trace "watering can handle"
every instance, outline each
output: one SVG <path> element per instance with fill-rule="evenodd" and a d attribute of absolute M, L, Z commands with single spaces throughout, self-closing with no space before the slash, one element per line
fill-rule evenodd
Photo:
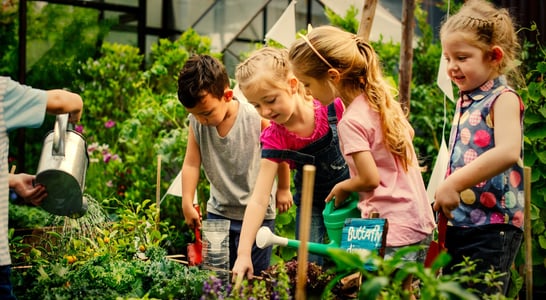
<path fill-rule="evenodd" d="M 64 142 L 65 144 L 65 136 L 67 129 L 68 118 L 68 114 L 61 114 L 56 116 L 56 121 L 54 126 L 54 130 L 52 150 L 52 156 L 64 156 L 65 147 Z"/>

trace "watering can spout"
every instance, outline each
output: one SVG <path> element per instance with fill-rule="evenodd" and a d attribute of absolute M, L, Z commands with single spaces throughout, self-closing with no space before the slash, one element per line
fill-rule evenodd
<path fill-rule="evenodd" d="M 259 248 L 263 249 L 270 246 L 274 245 L 287 246 L 288 242 L 288 239 L 273 234 L 269 227 L 263 226 L 258 230 L 256 238 L 256 243 Z"/>
<path fill-rule="evenodd" d="M 265 248 L 273 245 L 286 246 L 294 248 L 299 248 L 301 242 L 298 240 L 294 240 L 286 238 L 273 234 L 269 228 L 264 226 L 259 229 L 257 233 L 256 239 L 256 243 L 259 248 Z M 328 244 L 323 244 L 311 242 L 308 243 L 308 251 L 311 253 L 324 256 L 331 256 L 327 249 L 334 248 L 339 248 L 339 244 L 337 242 L 333 241 Z"/>

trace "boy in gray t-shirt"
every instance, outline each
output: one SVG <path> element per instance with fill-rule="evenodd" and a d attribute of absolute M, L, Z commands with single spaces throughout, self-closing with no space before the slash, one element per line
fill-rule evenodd
<path fill-rule="evenodd" d="M 247 203 L 250 198 L 260 166 L 261 156 L 260 133 L 268 124 L 250 104 L 236 100 L 229 85 L 229 78 L 223 65 L 216 59 L 207 55 L 194 55 L 188 59 L 180 73 L 178 81 L 178 98 L 190 114 L 188 117 L 190 124 L 186 152 L 182 168 L 182 208 L 185 221 L 192 230 L 201 226 L 199 216 L 192 203 L 200 176 L 201 166 L 210 184 L 210 197 L 207 202 L 207 219 L 230 219 L 229 233 L 230 249 L 230 269 L 232 268 L 236 257 L 242 222 Z M 267 226 L 274 231 L 275 205 L 293 202 L 290 190 L 290 178 L 288 166 L 279 171 L 279 187 L 272 190 L 263 226 Z M 254 245 L 252 256 L 255 276 L 270 265 L 271 247 L 261 250 Z"/>

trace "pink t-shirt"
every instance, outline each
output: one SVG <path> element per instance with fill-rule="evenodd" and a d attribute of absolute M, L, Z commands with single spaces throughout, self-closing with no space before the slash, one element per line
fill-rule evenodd
<path fill-rule="evenodd" d="M 355 176 L 356 170 L 351 154 L 362 151 L 371 151 L 373 157 L 379 172 L 380 180 L 379 186 L 373 191 L 360 193 L 360 201 L 358 206 L 361 211 L 363 218 L 368 218 L 371 213 L 378 212 L 381 218 L 388 219 L 387 247 L 396 247 L 412 244 L 420 241 L 432 232 L 435 226 L 432 209 L 427 198 L 425 186 L 417 162 L 413 148 L 413 164 L 406 173 L 402 165 L 387 149 L 384 145 L 383 136 L 381 129 L 380 115 L 370 107 L 364 95 L 360 95 L 348 106 L 338 126 L 341 150 L 349 167 L 351 177 Z"/>
<path fill-rule="evenodd" d="M 262 149 L 287 150 L 297 150 L 301 149 L 315 141 L 321 138 L 328 133 L 329 128 L 328 119 L 328 107 L 322 105 L 318 100 L 313 100 L 315 111 L 315 128 L 310 137 L 301 137 L 289 131 L 283 126 L 271 121 L 270 126 L 265 129 L 264 130 L 261 135 Z M 344 111 L 344 107 L 340 99 L 336 99 L 334 102 L 334 106 L 336 110 L 336 114 L 339 122 Z M 295 164 L 291 161 L 287 161 L 292 169 L 295 168 Z M 271 159 L 272 161 L 281 162 L 281 159 Z"/>

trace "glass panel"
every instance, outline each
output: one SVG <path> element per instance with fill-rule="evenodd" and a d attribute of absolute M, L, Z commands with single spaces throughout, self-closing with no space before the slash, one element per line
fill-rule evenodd
<path fill-rule="evenodd" d="M 265 0 L 218 0 L 212 7 L 194 27 L 197 32 L 202 35 L 209 36 L 212 41 L 212 51 L 217 52 L 223 51 L 226 46 L 233 42 L 237 35 L 261 8 L 269 1 Z"/>

